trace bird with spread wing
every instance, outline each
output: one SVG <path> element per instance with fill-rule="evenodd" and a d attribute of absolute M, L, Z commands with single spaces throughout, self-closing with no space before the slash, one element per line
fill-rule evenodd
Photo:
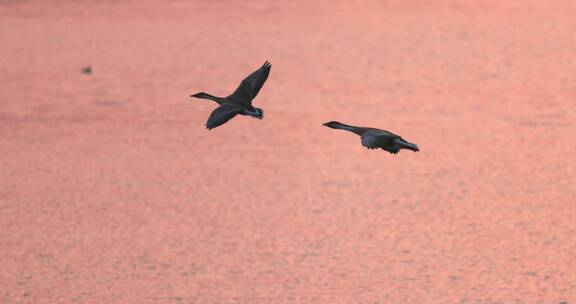
<path fill-rule="evenodd" d="M 212 129 L 225 123 L 239 114 L 261 119 L 263 118 L 263 109 L 252 106 L 252 100 L 256 97 L 269 75 L 271 68 L 271 64 L 267 61 L 260 68 L 252 73 L 243 80 L 235 91 L 230 95 L 224 98 L 215 96 L 202 92 L 191 95 L 193 97 L 212 100 L 218 103 L 219 107 L 212 112 L 206 124 L 206 129 Z"/>

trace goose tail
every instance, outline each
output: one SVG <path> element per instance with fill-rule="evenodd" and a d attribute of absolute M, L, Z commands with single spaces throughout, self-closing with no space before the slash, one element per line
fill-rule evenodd
<path fill-rule="evenodd" d="M 395 140 L 397 145 L 404 149 L 407 149 L 416 152 L 420 151 L 418 146 L 416 144 L 408 142 L 402 139 L 397 139 Z"/>

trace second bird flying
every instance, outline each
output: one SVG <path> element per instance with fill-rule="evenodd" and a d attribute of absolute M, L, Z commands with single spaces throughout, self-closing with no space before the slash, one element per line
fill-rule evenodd
<path fill-rule="evenodd" d="M 397 153 L 402 149 L 407 149 L 415 152 L 419 151 L 419 147 L 415 144 L 405 140 L 400 136 L 385 130 L 374 128 L 351 126 L 336 121 L 333 121 L 322 124 L 330 128 L 349 131 L 360 136 L 362 145 L 369 149 L 375 149 L 380 148 L 393 154 Z"/>

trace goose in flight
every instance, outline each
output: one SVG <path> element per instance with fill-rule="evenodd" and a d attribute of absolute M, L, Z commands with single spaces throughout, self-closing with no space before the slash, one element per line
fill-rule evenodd
<path fill-rule="evenodd" d="M 369 149 L 375 149 L 380 148 L 394 154 L 398 153 L 402 149 L 407 149 L 415 152 L 419 151 L 418 146 L 405 140 L 401 137 L 388 131 L 374 128 L 350 126 L 336 121 L 333 121 L 322 124 L 330 128 L 345 130 L 352 132 L 360 136 L 362 145 Z"/>
<path fill-rule="evenodd" d="M 252 73 L 243 80 L 235 91 L 230 95 L 224 98 L 215 96 L 202 92 L 191 95 L 193 97 L 212 100 L 218 103 L 219 107 L 212 112 L 206 124 L 206 128 L 210 130 L 225 123 L 237 115 L 245 115 L 260 119 L 263 119 L 263 110 L 252 106 L 252 100 L 256 97 L 270 73 L 271 65 L 267 60 L 260 68 Z"/>

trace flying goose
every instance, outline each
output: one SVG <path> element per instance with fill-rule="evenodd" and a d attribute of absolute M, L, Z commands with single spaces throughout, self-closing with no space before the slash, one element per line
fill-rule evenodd
<path fill-rule="evenodd" d="M 212 100 L 220 105 L 212 112 L 206 124 L 206 128 L 210 130 L 225 123 L 237 115 L 237 114 L 251 116 L 259 119 L 263 119 L 263 109 L 252 107 L 252 100 L 256 97 L 270 73 L 271 65 L 267 60 L 262 67 L 252 73 L 242 81 L 238 88 L 230 95 L 224 98 L 215 96 L 202 92 L 191 95 L 193 97 Z"/>
<path fill-rule="evenodd" d="M 380 148 L 394 154 L 398 153 L 402 149 L 407 149 L 415 152 L 419 150 L 418 146 L 405 140 L 401 137 L 388 131 L 374 128 L 350 126 L 336 121 L 332 121 L 322 124 L 330 128 L 345 130 L 352 132 L 360 136 L 362 145 L 369 149 L 375 149 Z"/>

